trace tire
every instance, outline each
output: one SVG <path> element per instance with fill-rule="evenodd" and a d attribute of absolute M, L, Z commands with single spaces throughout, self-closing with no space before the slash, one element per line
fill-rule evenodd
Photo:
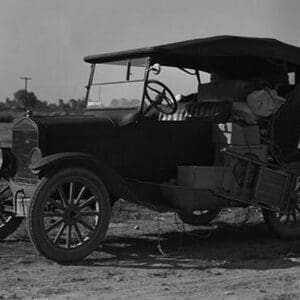
<path fill-rule="evenodd" d="M 43 255 L 49 259 L 61 263 L 69 263 L 78 261 L 84 258 L 94 251 L 105 237 L 109 224 L 111 212 L 111 206 L 108 193 L 102 181 L 92 172 L 83 168 L 76 167 L 60 170 L 54 174 L 44 177 L 38 185 L 30 203 L 28 220 L 29 234 L 34 247 Z"/>
<path fill-rule="evenodd" d="M 293 183 L 293 190 L 291 195 L 290 204 L 286 214 L 282 214 L 274 212 L 264 209 L 263 212 L 264 219 L 268 226 L 271 231 L 278 237 L 284 239 L 300 239 L 300 162 L 292 162 L 287 165 L 291 171 L 295 172 L 295 180 Z"/>
<path fill-rule="evenodd" d="M 216 208 L 218 209 L 206 210 L 200 211 L 199 210 L 200 214 L 193 214 L 195 213 L 189 214 L 179 214 L 179 216 L 184 223 L 195 226 L 205 226 L 210 224 L 219 214 L 221 210 L 221 208 Z"/>
<path fill-rule="evenodd" d="M 8 206 L 12 208 L 13 208 L 13 197 L 12 192 L 7 182 L 1 187 L 0 192 L 0 240 L 4 239 L 14 233 L 20 225 L 22 223 L 23 219 L 22 217 L 16 217 L 12 211 L 8 211 L 4 208 Z"/>

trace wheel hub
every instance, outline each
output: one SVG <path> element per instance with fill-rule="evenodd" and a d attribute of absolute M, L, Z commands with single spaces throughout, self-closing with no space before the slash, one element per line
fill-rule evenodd
<path fill-rule="evenodd" d="M 68 225 L 73 225 L 78 222 L 77 221 L 80 215 L 80 211 L 78 207 L 74 205 L 68 205 L 65 210 L 63 216 L 63 221 Z"/>

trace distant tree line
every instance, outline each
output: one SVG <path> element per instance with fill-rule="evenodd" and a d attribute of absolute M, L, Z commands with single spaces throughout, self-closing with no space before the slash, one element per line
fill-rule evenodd
<path fill-rule="evenodd" d="M 47 113 L 60 113 L 64 114 L 75 113 L 79 113 L 83 112 L 84 106 L 84 99 L 70 99 L 65 103 L 63 99 L 59 99 L 57 103 L 51 103 L 44 101 L 38 99 L 34 92 L 29 92 L 24 89 L 22 89 L 15 92 L 12 99 L 8 98 L 5 99 L 5 102 L 0 102 L 0 110 L 6 110 L 23 111 L 30 110 L 34 112 Z"/>
<path fill-rule="evenodd" d="M 129 100 L 125 98 L 118 99 L 114 98 L 116 99 L 112 99 L 110 105 L 112 107 L 134 107 L 139 105 L 140 104 L 140 100 L 136 99 Z"/>

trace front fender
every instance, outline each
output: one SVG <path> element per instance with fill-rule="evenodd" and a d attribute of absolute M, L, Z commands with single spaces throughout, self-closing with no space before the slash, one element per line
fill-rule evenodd
<path fill-rule="evenodd" d="M 88 154 L 77 152 L 63 152 L 65 153 L 60 153 L 47 156 L 33 163 L 32 163 L 28 166 L 31 171 L 36 174 L 37 174 L 41 171 L 54 166 L 63 161 L 67 162 L 68 161 L 74 160 L 78 161 L 89 160 L 95 160 L 97 159 L 93 156 Z"/>
<path fill-rule="evenodd" d="M 16 163 L 16 159 L 13 153 L 12 152 L 11 148 L 5 147 L 1 147 L 0 150 L 0 178 L 4 177 L 5 178 L 10 178 L 14 176 L 16 172 L 17 167 Z"/>
<path fill-rule="evenodd" d="M 41 177 L 52 173 L 61 168 L 72 167 L 77 166 L 86 168 L 94 172 L 102 180 L 106 187 L 108 191 L 113 197 L 113 201 L 120 199 L 133 200 L 134 196 L 129 189 L 123 177 L 119 175 L 116 171 L 107 165 L 103 162 L 99 161 L 96 157 L 88 154 L 77 152 L 66 152 L 51 155 L 44 157 L 38 161 L 33 163 L 29 165 L 29 169 L 35 174 L 37 174 Z"/>

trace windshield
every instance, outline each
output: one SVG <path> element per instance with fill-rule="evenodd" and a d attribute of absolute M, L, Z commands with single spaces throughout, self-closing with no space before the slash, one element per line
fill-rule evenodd
<path fill-rule="evenodd" d="M 87 108 L 133 108 L 141 106 L 145 76 L 145 71 L 147 62 L 147 58 L 140 58 L 129 60 L 112 62 L 108 64 L 100 64 L 92 66 L 92 79 L 89 84 L 90 88 L 88 91 L 87 100 Z"/>

